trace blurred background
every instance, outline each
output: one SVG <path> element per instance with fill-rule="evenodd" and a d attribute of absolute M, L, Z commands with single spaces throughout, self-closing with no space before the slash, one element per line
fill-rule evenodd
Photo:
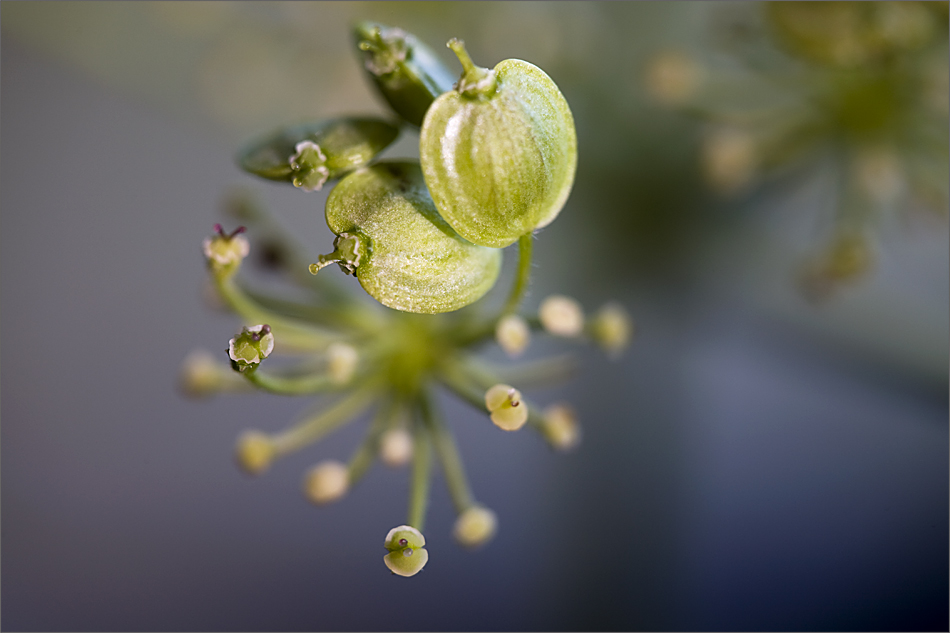
<path fill-rule="evenodd" d="M 948 424 L 947 3 L 882 3 L 872 16 L 846 2 L 818 16 L 754 3 L 505 3 L 3 2 L 0 63 L 2 350 L 2 629 L 30 630 L 946 630 L 948 626 Z M 208 305 L 200 243 L 221 216 L 221 198 L 235 185 L 251 185 L 284 226 L 320 253 L 332 242 L 322 214 L 326 191 L 307 195 L 241 174 L 232 159 L 244 141 L 283 124 L 351 113 L 386 114 L 359 66 L 349 31 L 356 19 L 372 19 L 409 30 L 434 47 L 460 36 L 477 64 L 526 58 L 554 78 L 574 111 L 580 164 L 572 196 L 558 220 L 539 234 L 529 306 L 554 291 L 577 297 L 589 310 L 618 299 L 637 321 L 637 339 L 619 362 L 580 350 L 582 372 L 568 384 L 530 393 L 542 404 L 566 398 L 580 411 L 585 441 L 575 453 L 558 456 L 530 433 L 503 435 L 462 404 L 443 398 L 478 498 L 499 514 L 500 532 L 485 549 L 464 552 L 449 538 L 454 518 L 445 486 L 436 481 L 427 529 L 430 564 L 410 582 L 389 575 L 381 564 L 381 536 L 405 515 L 407 473 L 375 466 L 357 489 L 335 506 L 313 508 L 299 492 L 301 472 L 318 459 L 347 456 L 363 430 L 356 424 L 251 480 L 233 465 L 233 441 L 244 428 L 280 429 L 307 405 L 304 400 L 255 393 L 189 401 L 176 389 L 181 361 L 194 348 L 221 350 L 239 323 Z M 418 138 L 409 131 L 386 155 L 413 156 Z M 848 82 L 885 87 L 839 98 Z M 533 354 L 571 347 L 541 342 Z"/>

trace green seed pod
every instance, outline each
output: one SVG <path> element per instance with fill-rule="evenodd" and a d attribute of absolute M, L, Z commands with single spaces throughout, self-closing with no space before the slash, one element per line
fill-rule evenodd
<path fill-rule="evenodd" d="M 364 66 L 375 87 L 393 110 L 407 122 L 417 127 L 421 125 L 427 110 L 437 97 L 453 88 L 454 76 L 443 64 L 431 49 L 411 34 L 400 29 L 371 22 L 361 22 L 354 29 L 355 40 L 359 49 L 363 52 Z"/>
<path fill-rule="evenodd" d="M 420 141 L 420 159 L 426 182 L 439 212 L 461 236 L 477 244 L 499 248 L 509 245 L 522 236 L 553 221 L 565 203 L 573 183 L 577 160 L 576 134 L 572 115 L 566 101 L 554 82 L 539 68 L 525 61 L 510 59 L 501 62 L 492 70 L 475 67 L 459 40 L 453 40 L 449 43 L 465 69 L 456 89 L 440 96 L 429 109 L 422 126 Z"/>
<path fill-rule="evenodd" d="M 494 285 L 501 266 L 501 251 L 473 245 L 459 236 L 439 215 L 426 188 L 419 165 L 411 162 L 381 162 L 350 174 L 335 187 L 326 203 L 326 217 L 329 228 L 338 236 L 334 243 L 335 252 L 319 258 L 319 263 L 311 265 L 311 273 L 335 262 L 348 274 L 355 274 L 366 291 L 383 305 L 402 311 L 432 314 L 456 310 L 477 300 Z"/>
<path fill-rule="evenodd" d="M 320 190 L 326 181 L 338 178 L 350 171 L 367 164 L 398 137 L 399 127 L 379 118 L 343 118 L 283 128 L 252 143 L 238 156 L 239 165 L 246 171 L 267 179 L 288 182 L 307 191 Z"/>

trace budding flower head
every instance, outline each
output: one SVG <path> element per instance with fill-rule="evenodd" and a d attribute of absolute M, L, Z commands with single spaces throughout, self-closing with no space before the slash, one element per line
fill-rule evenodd
<path fill-rule="evenodd" d="M 507 431 L 514 431 L 520 429 L 528 419 L 528 406 L 521 401 L 521 393 L 516 389 L 508 385 L 498 384 L 490 388 L 485 395 L 486 408 L 491 413 L 490 417 L 493 423 L 500 428 Z"/>
<path fill-rule="evenodd" d="M 245 431 L 238 439 L 236 450 L 237 461 L 243 470 L 249 474 L 256 475 L 266 471 L 276 455 L 276 449 L 270 437 L 257 431 Z"/>
<path fill-rule="evenodd" d="M 328 369 L 331 380 L 334 384 L 341 385 L 350 381 L 358 365 L 359 357 L 357 350 L 350 345 L 343 343 L 333 343 L 327 347 Z"/>
<path fill-rule="evenodd" d="M 494 512 L 482 506 L 472 506 L 463 512 L 456 521 L 453 530 L 454 537 L 462 545 L 468 547 L 475 547 L 485 544 L 494 536 L 497 526 L 497 518 Z"/>
<path fill-rule="evenodd" d="M 317 465 L 306 474 L 304 481 L 304 491 L 307 497 L 314 503 L 319 505 L 338 500 L 345 495 L 349 487 L 349 469 L 339 461 L 326 461 Z"/>
<path fill-rule="evenodd" d="M 391 467 L 398 467 L 403 466 L 411 460 L 413 453 L 413 442 L 411 434 L 407 430 L 400 428 L 387 430 L 380 438 L 380 458 L 387 465 Z"/>
<path fill-rule="evenodd" d="M 583 311 L 579 303 L 573 299 L 560 295 L 551 295 L 542 302 L 539 309 L 539 316 L 541 323 L 545 330 L 554 335 L 565 337 L 576 337 L 583 331 L 584 321 Z"/>
<path fill-rule="evenodd" d="M 243 328 L 242 333 L 229 341 L 229 355 L 234 369 L 242 372 L 257 365 L 273 351 L 274 345 L 274 338 L 269 325 L 263 324 Z"/>
<path fill-rule="evenodd" d="M 384 545 L 390 551 L 384 558 L 384 562 L 393 574 L 408 577 L 415 575 L 424 567 L 428 559 L 428 552 L 424 549 L 425 539 L 419 530 L 409 525 L 402 525 L 390 530 L 385 539 Z"/>
<path fill-rule="evenodd" d="M 632 336 L 633 324 L 628 314 L 619 304 L 612 303 L 604 306 L 594 315 L 592 322 L 592 335 L 597 344 L 608 353 L 610 357 L 616 358 L 628 345 Z"/>
<path fill-rule="evenodd" d="M 543 432 L 549 443 L 556 449 L 566 451 L 574 448 L 580 443 L 581 433 L 574 410 L 567 405 L 557 404 L 549 407 L 543 412 Z"/>
<path fill-rule="evenodd" d="M 242 226 L 227 235 L 220 224 L 216 224 L 214 228 L 216 235 L 203 241 L 202 245 L 204 254 L 213 270 L 235 269 L 249 253 L 249 242 L 242 234 L 246 229 Z"/>
<path fill-rule="evenodd" d="M 530 342 L 530 330 L 527 322 L 520 316 L 514 314 L 510 314 L 500 319 L 496 325 L 495 338 L 499 344 L 509 357 L 515 358 L 521 355 L 527 347 Z"/>

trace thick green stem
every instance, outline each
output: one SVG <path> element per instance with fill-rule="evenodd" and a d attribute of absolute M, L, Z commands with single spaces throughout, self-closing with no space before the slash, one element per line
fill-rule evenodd
<path fill-rule="evenodd" d="M 339 427 L 356 416 L 372 404 L 374 387 L 366 387 L 353 392 L 340 400 L 332 407 L 276 435 L 271 439 L 278 454 L 286 454 L 300 449 L 315 442 Z"/>
<path fill-rule="evenodd" d="M 425 427 L 417 420 L 414 431 L 414 456 L 407 524 L 421 531 L 423 530 L 429 495 L 431 480 L 431 444 Z"/>
<path fill-rule="evenodd" d="M 424 393 L 420 401 L 420 405 L 424 421 L 429 429 L 445 475 L 447 485 L 457 512 L 462 513 L 474 504 L 474 498 L 465 474 L 459 451 L 453 437 L 444 420 L 435 407 L 430 393 Z"/>
<path fill-rule="evenodd" d="M 526 291 L 530 277 L 532 252 L 532 245 L 533 235 L 529 233 L 520 237 L 518 242 L 519 250 L 519 262 L 517 271 L 515 281 L 510 294 L 502 312 L 502 316 L 516 312 L 521 302 Z"/>

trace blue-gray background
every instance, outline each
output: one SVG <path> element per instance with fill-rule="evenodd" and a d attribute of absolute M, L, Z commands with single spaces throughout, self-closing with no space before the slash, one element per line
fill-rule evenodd
<path fill-rule="evenodd" d="M 705 8 L 692 4 L 215 4 L 2 3 L 0 307 L 2 362 L 2 628 L 17 630 L 940 629 L 948 628 L 948 242 L 946 220 L 921 215 L 892 225 L 884 235 L 874 276 L 817 308 L 800 299 L 790 273 L 816 235 L 816 211 L 827 205 L 819 182 L 725 203 L 711 201 L 697 180 L 695 127 L 646 101 L 639 86 L 642 61 L 657 48 L 692 44 L 710 21 Z M 323 198 L 249 180 L 231 162 L 239 142 L 279 123 L 352 111 L 382 113 L 350 49 L 348 24 L 358 16 L 396 23 L 434 42 L 459 35 L 482 65 L 517 56 L 541 65 L 559 82 L 577 118 L 581 160 L 574 194 L 558 221 L 540 233 L 530 306 L 555 290 L 578 297 L 589 309 L 618 298 L 636 318 L 639 337 L 618 363 L 584 350 L 580 375 L 562 387 L 531 392 L 541 403 L 568 398 L 582 414 L 585 442 L 574 455 L 554 455 L 530 433 L 503 434 L 462 405 L 444 399 L 478 498 L 499 513 L 501 529 L 493 543 L 473 554 L 452 544 L 448 492 L 436 483 L 427 530 L 431 560 L 424 573 L 408 581 L 390 576 L 381 565 L 383 533 L 405 517 L 407 473 L 376 467 L 350 496 L 332 507 L 312 508 L 299 493 L 300 475 L 314 460 L 347 456 L 362 432 L 357 424 L 253 480 L 232 464 L 233 439 L 244 428 L 280 429 L 306 406 L 302 401 L 258 394 L 187 401 L 176 392 L 178 366 L 193 348 L 221 349 L 238 323 L 206 306 L 199 243 L 217 220 L 221 196 L 234 184 L 253 184 L 285 225 L 321 252 L 331 240 L 321 216 Z M 412 155 L 411 135 L 390 154 Z"/>

